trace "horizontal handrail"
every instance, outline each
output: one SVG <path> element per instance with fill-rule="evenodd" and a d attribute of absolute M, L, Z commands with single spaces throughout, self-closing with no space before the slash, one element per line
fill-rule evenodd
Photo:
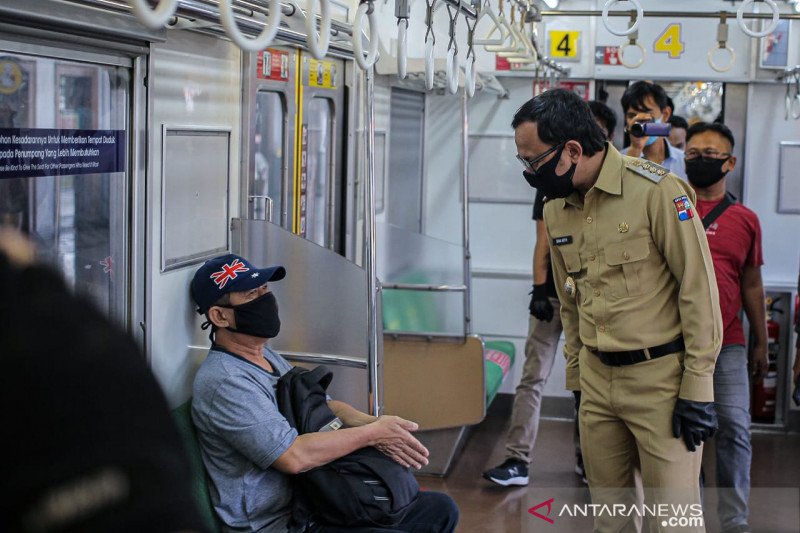
<path fill-rule="evenodd" d="M 442 292 L 463 292 L 467 290 L 466 285 L 436 285 L 418 284 L 396 283 L 381 283 L 382 289 L 410 290 L 419 291 Z"/>
<path fill-rule="evenodd" d="M 313 363 L 320 364 L 334 364 L 340 366 L 344 366 L 356 368 L 367 368 L 368 363 L 366 358 L 362 359 L 350 356 L 345 356 L 330 354 L 324 354 L 278 350 L 278 353 L 286 359 L 292 361 Z"/>

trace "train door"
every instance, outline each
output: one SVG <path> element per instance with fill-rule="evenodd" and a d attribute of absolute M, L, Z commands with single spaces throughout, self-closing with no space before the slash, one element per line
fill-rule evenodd
<path fill-rule="evenodd" d="M 25 232 L 36 242 L 41 259 L 57 268 L 76 292 L 87 296 L 112 319 L 124 324 L 129 314 L 128 272 L 129 240 L 128 216 L 130 189 L 127 154 L 130 137 L 131 83 L 133 61 L 129 58 L 63 48 L 57 42 L 50 46 L 3 40 L 0 44 L 0 224 L 13 226 Z"/>
<path fill-rule="evenodd" d="M 344 245 L 342 237 L 344 212 L 343 195 L 345 177 L 342 144 L 345 130 L 344 81 L 344 61 L 331 59 L 317 60 L 303 51 L 300 57 L 300 72 L 299 95 L 301 106 L 298 116 L 299 163 L 296 170 L 295 209 L 295 231 L 303 237 L 324 247 L 343 254 Z"/>
<path fill-rule="evenodd" d="M 249 89 L 245 96 L 250 100 L 245 108 L 251 110 L 248 117 L 243 117 L 246 138 L 250 142 L 244 146 L 245 159 L 243 172 L 247 182 L 245 186 L 246 196 L 242 212 L 251 220 L 267 220 L 291 231 L 294 217 L 293 191 L 295 156 L 295 135 L 296 127 L 293 117 L 297 115 L 296 86 L 296 75 L 297 51 L 290 48 L 270 48 L 255 54 L 247 54 L 245 66 Z"/>

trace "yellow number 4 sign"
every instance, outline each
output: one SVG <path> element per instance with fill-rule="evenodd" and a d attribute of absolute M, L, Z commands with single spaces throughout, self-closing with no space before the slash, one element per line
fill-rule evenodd
<path fill-rule="evenodd" d="M 668 26 L 658 37 L 654 43 L 654 52 L 667 53 L 671 59 L 676 59 L 680 58 L 684 51 L 685 47 L 681 40 L 681 25 L 676 23 Z"/>
<path fill-rule="evenodd" d="M 552 30 L 548 32 L 550 45 L 550 51 L 549 56 L 553 58 L 558 58 L 564 60 L 570 60 L 574 61 L 579 60 L 579 54 L 580 50 L 579 45 L 580 31 Z"/>

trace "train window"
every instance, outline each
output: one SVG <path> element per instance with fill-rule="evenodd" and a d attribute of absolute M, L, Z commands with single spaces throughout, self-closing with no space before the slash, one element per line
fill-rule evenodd
<path fill-rule="evenodd" d="M 331 247 L 334 242 L 330 233 L 332 226 L 331 216 L 332 200 L 331 196 L 332 180 L 331 172 L 332 166 L 332 135 L 333 105 L 330 99 L 322 98 L 312 98 L 307 109 L 308 123 L 308 145 L 306 209 L 306 238 L 322 246 Z"/>
<path fill-rule="evenodd" d="M 391 95 L 390 136 L 386 209 L 387 223 L 416 232 L 422 232 L 422 201 L 424 114 L 425 94 L 416 92 L 393 88 Z"/>
<path fill-rule="evenodd" d="M 29 234 L 37 244 L 40 257 L 58 268 L 76 291 L 88 296 L 108 315 L 118 320 L 124 320 L 126 305 L 127 160 L 120 156 L 113 164 L 103 167 L 112 171 L 91 173 L 96 146 L 82 143 L 105 136 L 125 154 L 128 123 L 130 74 L 127 68 L 88 64 L 49 58 L 14 54 L 0 56 L 0 134 L 3 150 L 15 145 L 12 135 L 19 135 L 21 144 L 39 138 L 41 151 L 24 156 L 22 169 L 9 171 L 8 159 L 0 161 L 0 223 L 13 226 Z M 50 155 L 43 150 L 56 146 L 66 150 L 65 154 Z M 69 137 L 68 144 L 52 142 L 56 134 Z M 29 176 L 16 177 L 22 170 Z M 79 150 L 77 156 L 70 150 Z M 101 166 L 104 156 L 99 156 Z"/>
<path fill-rule="evenodd" d="M 256 123 L 252 149 L 254 170 L 249 179 L 250 209 L 249 218 L 261 220 L 268 219 L 280 225 L 285 210 L 284 199 L 284 181 L 283 177 L 285 129 L 285 107 L 281 96 L 278 92 L 261 91 L 256 94 Z M 271 199 L 272 207 L 271 218 L 267 210 Z"/>

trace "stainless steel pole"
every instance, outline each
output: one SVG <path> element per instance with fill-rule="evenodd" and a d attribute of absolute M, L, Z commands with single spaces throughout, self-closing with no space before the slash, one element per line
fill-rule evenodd
<path fill-rule="evenodd" d="M 382 354 L 380 350 L 378 334 L 378 296 L 379 286 L 377 276 L 376 255 L 376 227 L 375 182 L 374 140 L 375 136 L 374 105 L 374 68 L 365 71 L 366 80 L 365 95 L 366 100 L 365 105 L 366 130 L 365 149 L 366 160 L 365 199 L 365 269 L 367 274 L 368 296 L 368 330 L 369 336 L 368 357 L 370 414 L 380 416 L 380 388 L 382 384 Z"/>
<path fill-rule="evenodd" d="M 465 89 L 462 93 L 462 158 L 461 165 L 463 200 L 463 251 L 464 255 L 463 266 L 463 283 L 466 288 L 464 292 L 464 331 L 466 336 L 472 334 L 471 305 L 471 262 L 469 220 L 469 132 L 468 109 L 468 98 Z"/>

